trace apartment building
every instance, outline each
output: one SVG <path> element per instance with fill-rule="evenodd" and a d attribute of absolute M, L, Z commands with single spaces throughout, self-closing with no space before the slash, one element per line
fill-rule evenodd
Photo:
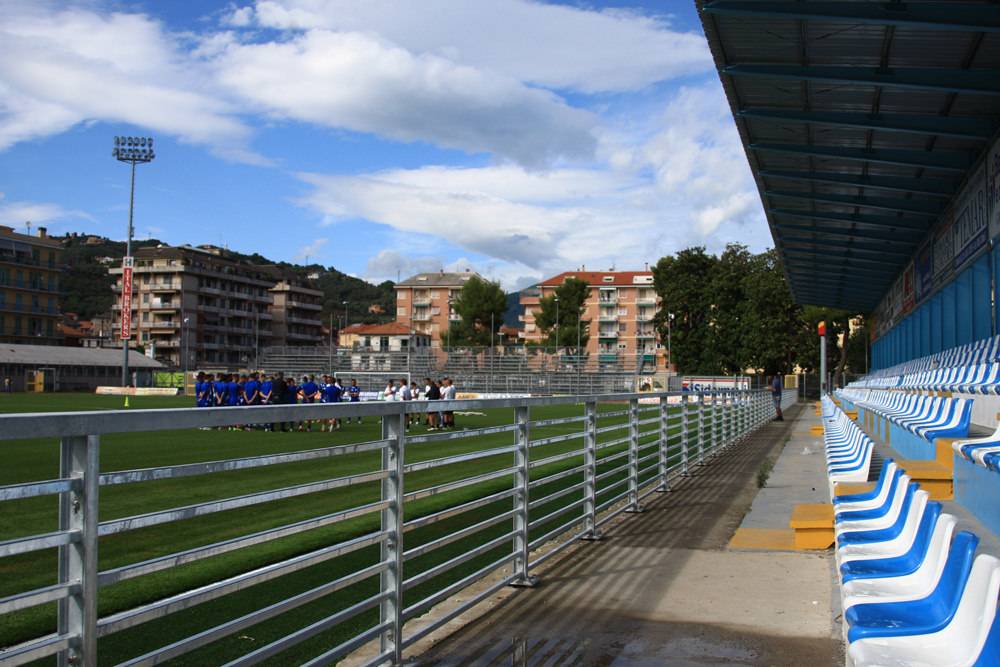
<path fill-rule="evenodd" d="M 430 338 L 432 347 L 442 347 L 449 343 L 447 334 L 450 324 L 460 319 L 454 311 L 452 305 L 467 281 L 474 276 L 481 278 L 474 272 L 467 270 L 463 272 L 449 273 L 443 272 L 418 274 L 395 285 L 396 297 L 396 322 L 427 334 Z"/>
<path fill-rule="evenodd" d="M 192 370 L 199 367 L 240 368 L 255 365 L 261 348 L 271 345 L 273 339 L 272 316 L 274 277 L 266 268 L 228 258 L 225 250 L 212 247 L 143 247 L 134 252 L 132 311 L 132 343 L 154 348 L 149 356 L 173 366 Z M 108 271 L 118 278 L 115 288 L 118 297 L 113 308 L 113 342 L 120 347 L 122 269 L 120 264 Z"/>
<path fill-rule="evenodd" d="M 324 339 L 323 323 L 320 317 L 323 307 L 321 303 L 323 292 L 313 288 L 308 280 L 283 267 L 272 265 L 260 267 L 269 274 L 275 285 L 269 289 L 272 300 L 269 310 L 272 317 L 271 328 L 272 333 L 270 345 L 286 347 L 314 346 L 320 343 L 328 344 L 328 339 Z"/>
<path fill-rule="evenodd" d="M 57 345 L 62 338 L 58 326 L 61 319 L 59 297 L 61 292 L 60 281 L 64 270 L 60 268 L 61 244 L 48 237 L 45 228 L 39 227 L 35 236 L 15 232 L 12 227 L 0 226 L 0 342 L 12 344 L 28 344 Z"/>
<path fill-rule="evenodd" d="M 586 280 L 591 290 L 580 319 L 590 320 L 589 337 L 585 352 L 603 363 L 641 359 L 644 365 L 666 368 L 666 351 L 660 343 L 653 321 L 659 306 L 659 299 L 653 287 L 653 271 L 620 271 L 590 272 L 582 270 L 562 273 L 521 292 L 520 303 L 526 308 L 523 317 L 525 342 L 541 342 L 545 334 L 535 325 L 534 312 L 539 309 L 540 300 L 554 295 L 556 288 L 570 278 Z"/>

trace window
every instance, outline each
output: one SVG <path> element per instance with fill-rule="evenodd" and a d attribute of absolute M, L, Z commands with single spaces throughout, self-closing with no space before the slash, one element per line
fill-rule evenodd
<path fill-rule="evenodd" d="M 627 330 L 627 324 L 624 322 L 620 322 L 618 325 L 618 331 L 621 332 L 626 332 Z"/>
<path fill-rule="evenodd" d="M 388 349 L 389 347 L 389 337 L 387 336 L 382 336 L 379 341 L 380 343 L 380 348 L 383 349 Z"/>
<path fill-rule="evenodd" d="M 142 302 L 146 304 L 148 304 L 150 300 L 149 297 L 149 293 L 144 293 L 143 295 Z"/>
<path fill-rule="evenodd" d="M 397 307 L 397 316 L 406 316 L 406 307 L 404 306 L 401 306 Z"/>
<path fill-rule="evenodd" d="M 397 293 L 397 300 L 406 300 L 407 298 L 407 292 L 403 290 L 398 290 Z"/>
<path fill-rule="evenodd" d="M 627 309 L 623 308 L 619 308 L 618 311 L 618 315 L 620 316 L 624 316 L 628 314 L 628 313 Z"/>
<path fill-rule="evenodd" d="M 614 281 L 614 276 L 608 275 L 606 275 L 602 277 L 602 282 L 607 283 L 613 283 Z"/>

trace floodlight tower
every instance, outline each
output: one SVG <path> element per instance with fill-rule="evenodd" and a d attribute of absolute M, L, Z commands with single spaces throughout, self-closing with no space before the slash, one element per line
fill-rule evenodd
<path fill-rule="evenodd" d="M 131 164 L 130 198 L 126 253 L 123 259 L 121 340 L 123 348 L 122 387 L 128 387 L 128 341 L 131 337 L 131 308 L 133 261 L 131 254 L 131 242 L 133 234 L 133 224 L 135 167 L 137 163 L 148 163 L 154 159 L 153 138 L 122 137 L 115 136 L 112 156 L 119 161 Z"/>

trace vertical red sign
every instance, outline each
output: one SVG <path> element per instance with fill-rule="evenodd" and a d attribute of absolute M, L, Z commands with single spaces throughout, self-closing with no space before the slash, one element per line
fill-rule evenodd
<path fill-rule="evenodd" d="M 133 257 L 126 255 L 123 259 L 123 272 L 122 291 L 123 295 L 122 304 L 121 337 L 123 341 L 131 338 L 131 308 L 133 281 Z"/>

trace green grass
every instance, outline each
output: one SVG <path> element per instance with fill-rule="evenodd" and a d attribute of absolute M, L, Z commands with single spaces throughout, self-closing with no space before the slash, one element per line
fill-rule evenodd
<path fill-rule="evenodd" d="M 105 570 L 379 500 L 379 484 L 367 483 L 100 538 L 99 569 Z M 316 431 L 286 433 L 190 430 L 101 436 L 101 472 L 294 451 L 381 438 L 381 426 L 374 419 L 329 433 Z M 107 520 L 379 469 L 378 451 L 204 476 L 100 488 L 100 518 Z M 378 561 L 377 549 L 369 547 L 99 640 L 100 663 L 113 664 L 317 586 Z M 379 516 L 369 515 L 102 588 L 99 597 L 100 617 L 378 530 Z M 233 659 L 376 593 L 377 576 L 179 658 L 172 664 L 217 664 Z M 17 463 L 0 467 L 0 485 L 57 478 L 59 444 L 54 438 L 0 443 L 6 461 Z M 0 560 L 0 597 L 56 582 L 56 553 L 51 550 Z M 54 497 L 0 503 L 0 534 L 6 539 L 57 529 L 57 515 Z M 0 412 L 121 409 L 122 397 L 82 395 L 14 395 L 0 399 Z M 439 466 L 405 476 L 407 493 L 512 465 L 510 454 Z M 512 443 L 512 433 L 407 445 L 406 463 L 474 452 Z M 407 503 L 407 521 L 511 487 L 511 478 L 502 478 Z M 47 605 L 0 617 L 2 644 L 15 643 L 54 630 L 55 605 Z M 338 644 L 378 620 L 371 611 L 279 655 L 271 664 L 300 662 Z M 443 537 L 457 529 L 484 521 L 510 508 L 509 499 L 407 532 L 406 549 Z M 460 555 L 510 529 L 507 521 L 405 563 L 407 577 Z M 504 546 L 406 592 L 404 600 L 408 605 L 481 567 L 509 548 Z M 494 409 L 484 416 L 457 416 L 458 428 L 510 424 L 513 409 Z M 190 407 L 190 398 L 131 397 L 130 408 Z M 532 408 L 533 421 L 583 414 L 582 404 Z M 532 448 L 532 460 L 581 449 L 581 439 Z M 581 423 L 532 428 L 532 440 L 581 430 Z M 578 473 L 535 489 L 533 500 L 581 481 Z M 550 464 L 532 471 L 533 480 L 582 463 L 582 454 L 568 461 Z M 619 424 L 621 428 L 601 436 L 604 442 L 627 434 L 624 416 L 601 420 L 600 425 Z M 578 498 L 577 494 L 548 503 L 543 512 L 553 512 Z M 533 537 L 543 534 L 566 519 L 557 518 L 536 528 Z M 644 453 L 652 449 L 656 434 L 646 434 L 640 441 Z M 604 458 L 623 450 L 624 444 L 603 451 Z M 622 410 L 622 404 L 601 406 L 601 412 Z M 603 483 L 604 487 L 623 477 L 621 472 Z M 415 426 L 414 435 L 427 429 Z"/>

